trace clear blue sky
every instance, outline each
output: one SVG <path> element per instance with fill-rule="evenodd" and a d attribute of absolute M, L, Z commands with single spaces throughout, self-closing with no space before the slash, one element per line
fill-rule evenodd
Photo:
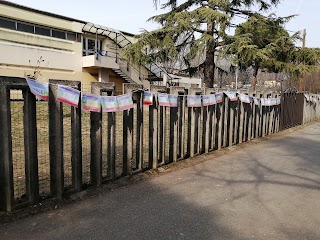
<path fill-rule="evenodd" d="M 87 21 L 133 33 L 139 33 L 140 29 L 144 28 L 150 30 L 156 28 L 156 25 L 151 23 L 146 23 L 147 19 L 152 16 L 161 13 L 160 10 L 155 10 L 152 0 L 139 0 L 137 1 L 131 0 L 65 0 L 11 0 L 12 2 L 38 9 Z M 296 14 L 300 15 L 289 22 L 286 26 L 287 30 L 298 31 L 303 29 L 307 29 L 307 47 L 320 47 L 320 0 L 282 0 L 282 3 L 278 7 L 272 11 L 279 16 L 286 16 Z"/>

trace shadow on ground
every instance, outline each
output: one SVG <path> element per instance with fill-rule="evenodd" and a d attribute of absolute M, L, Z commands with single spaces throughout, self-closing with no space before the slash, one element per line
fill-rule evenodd
<path fill-rule="evenodd" d="M 20 220 L 0 228 L 1 239 L 84 239 L 270 239 L 320 239 L 320 200 L 320 147 L 320 124 L 316 124 L 258 144 L 245 146 L 214 159 L 214 155 L 206 155 L 210 160 L 183 170 L 164 175 L 135 185 L 88 199 L 62 208 L 25 219 Z"/>

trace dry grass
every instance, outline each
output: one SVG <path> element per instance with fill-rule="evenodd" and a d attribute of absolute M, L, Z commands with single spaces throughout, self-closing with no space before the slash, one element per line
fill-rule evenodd
<path fill-rule="evenodd" d="M 14 194 L 16 200 L 24 197 L 26 193 L 25 170 L 24 145 L 23 107 L 23 101 L 11 101 L 12 134 L 14 181 Z M 48 103 L 39 101 L 37 104 L 37 125 L 38 147 L 38 154 L 39 182 L 40 194 L 45 197 L 49 195 L 50 191 L 50 169 L 49 146 L 49 126 Z M 66 188 L 71 187 L 72 183 L 71 148 L 71 107 L 67 105 L 63 104 L 63 124 L 64 137 L 63 141 L 64 151 L 64 180 Z M 90 112 L 82 111 L 81 121 L 82 121 L 82 153 L 83 160 L 82 164 L 83 176 L 83 184 L 90 184 L 90 161 L 91 157 L 90 136 Z M 122 176 L 123 158 L 123 112 L 116 112 L 116 177 Z M 149 106 L 144 106 L 143 117 L 143 161 L 142 168 L 148 168 L 149 139 Z M 102 148 L 103 160 L 102 158 L 103 173 L 103 177 L 110 178 L 108 175 L 107 154 L 108 135 L 107 122 L 108 118 L 107 113 L 103 113 L 103 130 L 102 137 L 103 141 Z M 132 167 L 134 170 L 136 166 L 136 148 L 137 124 L 137 111 L 135 105 L 134 112 L 133 152 Z M 166 143 L 169 144 L 169 109 L 167 109 L 166 122 Z M 168 151 L 166 151 L 166 158 L 168 158 Z"/>

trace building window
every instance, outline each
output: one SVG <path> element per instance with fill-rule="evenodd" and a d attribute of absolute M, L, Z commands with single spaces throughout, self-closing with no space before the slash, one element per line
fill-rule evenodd
<path fill-rule="evenodd" d="M 17 30 L 19 31 L 31 33 L 34 33 L 34 26 L 32 25 L 22 23 L 18 22 L 17 25 Z"/>
<path fill-rule="evenodd" d="M 77 39 L 76 34 L 74 33 L 67 33 L 67 40 L 74 41 L 78 40 Z"/>
<path fill-rule="evenodd" d="M 50 29 L 36 26 L 35 29 L 35 33 L 39 35 L 50 36 L 51 36 L 51 31 Z"/>
<path fill-rule="evenodd" d="M 13 21 L 5 19 L 0 18 L 0 27 L 3 28 L 9 29 L 16 30 L 16 23 Z"/>
<path fill-rule="evenodd" d="M 81 34 L 70 32 L 55 29 L 27 23 L 22 22 L 1 17 L 0 18 L 0 28 L 4 28 L 14 30 L 30 33 L 57 38 L 62 39 L 73 41 L 81 42 Z"/>
<path fill-rule="evenodd" d="M 54 37 L 62 39 L 66 39 L 66 33 L 61 31 L 56 30 L 52 30 L 52 37 Z"/>
<path fill-rule="evenodd" d="M 102 42 L 101 40 L 97 40 L 92 38 L 83 38 L 83 56 L 93 55 L 99 51 L 99 49 L 100 51 L 102 46 Z"/>

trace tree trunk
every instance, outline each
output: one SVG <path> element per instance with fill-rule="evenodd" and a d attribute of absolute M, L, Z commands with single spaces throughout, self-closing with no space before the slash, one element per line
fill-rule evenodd
<path fill-rule="evenodd" d="M 204 76 L 203 83 L 205 84 L 205 88 L 206 87 L 212 88 L 214 85 L 214 80 L 215 62 L 214 63 L 215 48 L 216 48 L 214 43 L 208 43 L 207 46 L 206 54 L 206 58 L 204 64 Z M 207 31 L 208 35 L 212 36 L 213 38 L 214 26 L 213 22 L 208 22 L 207 25 Z"/>
<path fill-rule="evenodd" d="M 257 78 L 259 67 L 260 66 L 256 66 L 254 67 L 253 78 L 251 86 L 252 90 L 255 91 L 256 89 L 257 82 Z"/>

